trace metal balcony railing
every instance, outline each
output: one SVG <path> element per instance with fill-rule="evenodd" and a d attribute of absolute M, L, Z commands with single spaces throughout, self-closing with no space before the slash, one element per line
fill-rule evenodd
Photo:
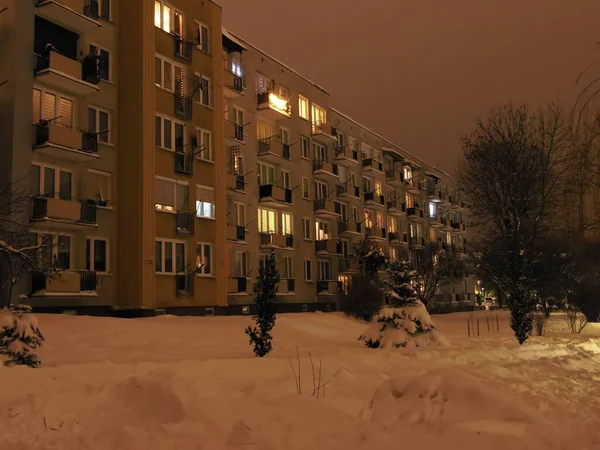
<path fill-rule="evenodd" d="M 192 296 L 194 293 L 194 289 L 195 273 L 176 273 L 176 296 Z"/>
<path fill-rule="evenodd" d="M 194 235 L 195 216 L 194 212 L 184 211 L 177 211 L 176 216 L 176 233 L 179 235 Z"/>
<path fill-rule="evenodd" d="M 175 172 L 179 174 L 188 175 L 190 176 L 193 175 L 193 162 L 194 158 L 193 154 L 180 151 L 175 151 Z"/>

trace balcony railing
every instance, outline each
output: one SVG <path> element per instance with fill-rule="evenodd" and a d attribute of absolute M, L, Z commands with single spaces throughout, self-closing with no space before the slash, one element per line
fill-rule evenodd
<path fill-rule="evenodd" d="M 411 208 L 407 208 L 407 214 L 410 218 L 411 217 L 423 218 L 423 210 L 417 207 L 409 207 Z"/>
<path fill-rule="evenodd" d="M 248 280 L 245 276 L 243 277 L 233 277 L 229 279 L 228 286 L 228 293 L 234 294 L 241 293 L 247 293 L 248 289 Z"/>
<path fill-rule="evenodd" d="M 183 211 L 177 211 L 176 216 L 176 233 L 179 235 L 194 235 L 195 214 L 193 212 Z"/>
<path fill-rule="evenodd" d="M 373 158 L 362 159 L 362 165 L 365 170 L 369 169 L 373 169 L 379 171 L 379 172 L 383 172 L 383 163 Z"/>
<path fill-rule="evenodd" d="M 243 92 L 243 78 L 235 74 L 229 70 L 224 70 L 224 86 L 232 91 L 234 91 L 228 96 L 234 98 L 240 96 Z"/>
<path fill-rule="evenodd" d="M 375 192 L 368 192 L 364 194 L 364 201 L 367 202 L 372 202 L 376 204 L 381 206 L 385 205 L 385 201 L 383 196 Z"/>
<path fill-rule="evenodd" d="M 259 197 L 261 201 L 270 200 L 281 203 L 292 204 L 292 189 L 282 188 L 272 184 L 268 184 L 264 185 L 259 185 Z"/>
<path fill-rule="evenodd" d="M 174 56 L 178 59 L 188 63 L 192 63 L 193 48 L 194 44 L 181 36 L 173 32 L 174 42 Z"/>
<path fill-rule="evenodd" d="M 398 169 L 394 168 L 386 168 L 385 173 L 387 182 L 397 182 L 399 183 L 403 181 L 403 172 Z"/>
<path fill-rule="evenodd" d="M 340 148 L 341 147 L 336 146 L 335 151 L 337 160 L 349 160 L 355 163 L 358 163 L 358 151 L 353 149 L 344 147 Z"/>
<path fill-rule="evenodd" d="M 337 141 L 337 129 L 333 126 L 325 122 L 317 122 L 312 123 L 311 131 L 313 136 L 317 136 L 320 135 L 331 139 Z"/>
<path fill-rule="evenodd" d="M 355 222 L 351 221 L 343 222 L 345 221 L 338 221 L 338 234 L 345 233 L 352 233 L 361 234 L 362 232 L 362 224 L 360 223 Z"/>
<path fill-rule="evenodd" d="M 175 115 L 182 118 L 187 119 L 191 119 L 192 115 L 192 99 L 190 96 L 184 95 L 178 92 L 174 93 L 174 107 Z"/>
<path fill-rule="evenodd" d="M 332 295 L 339 294 L 342 290 L 342 283 L 338 281 L 330 280 L 320 280 L 316 282 L 316 288 L 317 294 L 327 294 Z"/>
<path fill-rule="evenodd" d="M 179 174 L 188 175 L 190 176 L 193 175 L 193 166 L 194 156 L 193 154 L 179 151 L 175 151 L 175 172 Z"/>
<path fill-rule="evenodd" d="M 326 239 L 328 240 L 315 240 L 315 251 L 319 253 L 337 254 L 341 254 L 341 243 L 336 240 Z"/>
<path fill-rule="evenodd" d="M 278 141 L 272 138 L 267 138 L 263 139 L 259 139 L 258 143 L 259 155 L 269 153 L 282 158 L 290 159 L 290 145 Z"/>
<path fill-rule="evenodd" d="M 338 166 L 333 163 L 325 161 L 319 159 L 313 161 L 313 172 L 322 172 L 336 176 L 338 176 Z"/>
<path fill-rule="evenodd" d="M 225 121 L 224 126 L 224 133 L 225 137 L 235 142 L 239 142 L 244 143 L 245 139 L 244 132 L 244 127 L 231 121 Z"/>
<path fill-rule="evenodd" d="M 277 288 L 277 293 L 282 294 L 294 293 L 295 291 L 295 280 L 291 278 L 282 278 L 279 283 L 278 287 Z"/>
<path fill-rule="evenodd" d="M 31 293 L 34 294 L 44 290 L 46 294 L 54 295 L 61 294 L 75 295 L 73 294 L 88 294 L 96 291 L 97 281 L 96 271 L 78 270 L 68 270 L 50 273 L 32 272 L 32 278 Z"/>
<path fill-rule="evenodd" d="M 366 235 L 367 238 L 372 237 L 370 238 L 374 238 L 385 239 L 387 235 L 387 230 L 384 228 L 374 227 L 376 228 L 369 227 L 365 227 Z"/>
<path fill-rule="evenodd" d="M 97 201 L 85 199 L 79 201 L 75 201 L 39 195 L 33 197 L 32 212 L 32 220 L 45 220 L 43 219 L 57 220 L 77 224 L 92 225 L 96 224 Z"/>
<path fill-rule="evenodd" d="M 314 207 L 314 212 L 317 213 L 336 215 L 341 215 L 341 208 L 339 203 L 326 200 L 327 199 L 317 199 L 313 201 Z"/>
<path fill-rule="evenodd" d="M 96 55 L 92 54 L 88 54 L 82 62 L 68 57 L 56 51 L 51 51 L 45 55 L 34 53 L 34 71 L 36 75 L 41 75 L 44 71 L 48 71 L 66 74 L 68 78 L 62 77 L 50 80 L 50 84 L 66 89 L 70 92 L 74 92 L 80 94 L 86 94 L 91 92 L 83 86 L 79 86 L 76 84 L 83 82 L 93 85 L 97 85 L 100 81 L 98 60 Z M 94 86 L 93 91 L 99 89 Z"/>
<path fill-rule="evenodd" d="M 412 178 L 408 178 L 404 180 L 406 187 L 411 190 L 420 190 L 420 184 L 418 178 L 417 178 L 413 176 Z"/>
<path fill-rule="evenodd" d="M 342 196 L 347 195 L 352 196 L 358 198 L 360 197 L 360 188 L 357 186 L 352 185 L 348 183 L 345 183 L 341 184 L 337 184 L 336 186 L 336 190 L 337 196 Z"/>
<path fill-rule="evenodd" d="M 391 211 L 406 212 L 406 204 L 397 200 L 388 200 L 387 203 L 387 209 Z"/>
<path fill-rule="evenodd" d="M 59 124 L 53 121 L 41 120 L 36 124 L 34 124 L 35 136 L 35 147 L 42 147 L 48 145 L 79 152 L 81 152 L 80 157 L 73 155 L 73 159 L 78 161 L 90 155 L 86 158 L 97 157 L 98 153 L 98 138 L 97 134 L 85 131 Z M 68 156 L 52 150 L 52 156 L 64 159 L 69 157 Z M 83 156 L 81 153 L 87 154 Z"/>
<path fill-rule="evenodd" d="M 287 243 L 287 236 L 282 234 L 265 232 L 260 233 L 260 240 L 261 246 L 272 246 L 276 247 L 285 248 Z"/>
<path fill-rule="evenodd" d="M 176 296 L 194 296 L 194 289 L 195 273 L 176 273 Z"/>
<path fill-rule="evenodd" d="M 246 227 L 243 225 L 227 224 L 227 239 L 234 241 L 246 241 Z"/>

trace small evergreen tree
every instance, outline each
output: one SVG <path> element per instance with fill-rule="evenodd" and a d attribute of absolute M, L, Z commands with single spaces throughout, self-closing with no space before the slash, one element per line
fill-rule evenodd
<path fill-rule="evenodd" d="M 389 305 L 382 308 L 377 315 L 374 323 L 359 337 L 359 341 L 364 341 L 366 346 L 371 348 L 390 347 L 405 347 L 410 341 L 417 347 L 428 340 L 440 340 L 435 331 L 435 327 L 424 305 L 418 298 L 417 293 L 413 285 L 416 275 L 408 261 L 398 260 L 388 264 L 386 271 L 389 278 L 382 283 L 387 301 Z"/>
<path fill-rule="evenodd" d="M 257 326 L 248 326 L 245 332 L 249 337 L 249 343 L 254 346 L 254 352 L 258 357 L 262 357 L 269 353 L 272 349 L 272 337 L 270 333 L 275 324 L 275 314 L 276 288 L 280 279 L 278 271 L 276 267 L 276 260 L 275 253 L 271 251 L 271 254 L 266 258 L 264 266 L 259 269 L 259 273 L 255 284 L 253 290 L 257 312 L 253 319 Z"/>
<path fill-rule="evenodd" d="M 3 363 L 6 365 L 26 365 L 33 368 L 41 366 L 41 363 L 34 351 L 43 344 L 44 338 L 39 328 L 37 320 L 33 314 L 30 306 L 23 303 L 20 304 L 12 306 L 9 311 L 5 311 L 0 317 L 0 353 L 8 355 L 9 359 Z"/>

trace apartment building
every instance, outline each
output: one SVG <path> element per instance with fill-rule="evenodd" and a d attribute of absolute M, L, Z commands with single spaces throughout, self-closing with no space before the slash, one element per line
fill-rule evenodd
<path fill-rule="evenodd" d="M 221 26 L 221 8 L 210 0 L 3 0 L 0 16 L 2 31 L 0 76 L 0 128 L 2 132 L 0 176 L 4 186 L 12 182 L 31 202 L 19 219 L 30 230 L 32 242 L 46 243 L 36 255 L 40 265 L 54 270 L 51 275 L 28 273 L 14 294 L 26 293 L 37 310 L 133 315 L 161 312 L 192 314 L 250 313 L 252 284 L 266 255 L 275 250 L 281 279 L 277 293 L 281 311 L 336 310 L 339 306 L 339 296 L 356 267 L 352 246 L 364 237 L 380 242 L 394 258 L 396 246 L 421 247 L 431 245 L 460 252 L 465 242 L 465 224 L 455 181 L 334 108 L 328 91 L 225 29 Z M 474 291 L 468 279 L 439 296 L 467 298 Z"/>
<path fill-rule="evenodd" d="M 51 277 L 35 274 L 23 278 L 22 292 L 30 295 L 30 301 L 36 309 L 72 309 L 110 313 L 120 311 L 141 314 L 157 310 L 200 309 L 226 306 L 226 267 L 225 228 L 225 190 L 225 160 L 222 152 L 223 132 L 221 49 L 221 8 L 212 1 L 176 0 L 4 0 L 5 9 L 0 16 L 3 32 L 0 77 L 7 81 L 0 90 L 3 141 L 1 153 L 3 182 L 25 182 L 32 206 L 21 219 L 29 225 L 33 239 L 55 242 L 39 251 L 39 264 L 55 269 Z"/>
<path fill-rule="evenodd" d="M 357 242 L 367 237 L 385 248 L 391 258 L 398 258 L 401 246 L 420 248 L 427 246 L 462 253 L 466 242 L 463 210 L 455 180 L 404 151 L 393 143 L 330 106 L 330 96 L 324 89 L 229 31 L 224 30 L 223 40 L 225 132 L 225 152 L 227 156 L 228 303 L 231 310 L 248 313 L 252 298 L 252 283 L 265 256 L 275 250 L 281 280 L 277 294 L 281 311 L 333 310 L 339 306 L 339 294 L 344 290 L 357 266 L 354 249 Z M 473 300 L 474 279 L 467 278 L 439 293 L 438 300 Z"/>

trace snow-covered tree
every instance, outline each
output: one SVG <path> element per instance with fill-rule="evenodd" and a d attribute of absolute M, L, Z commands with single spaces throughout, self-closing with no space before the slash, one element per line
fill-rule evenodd
<path fill-rule="evenodd" d="M 41 362 L 34 351 L 44 343 L 44 337 L 39 328 L 36 317 L 32 314 L 32 310 L 30 306 L 23 303 L 26 297 L 21 295 L 21 303 L 13 306 L 8 310 L 0 310 L 0 353 L 7 355 L 9 359 L 3 363 L 6 365 L 26 365 L 33 368 L 40 366 Z"/>
<path fill-rule="evenodd" d="M 254 352 L 258 357 L 262 357 L 269 353 L 272 349 L 272 337 L 270 333 L 274 326 L 276 317 L 275 315 L 276 289 L 280 279 L 276 264 L 275 252 L 272 252 L 265 260 L 264 266 L 260 267 L 258 277 L 253 289 L 255 297 L 256 315 L 252 317 L 257 326 L 248 326 L 245 332 L 249 337 L 249 343 L 254 346 Z"/>
<path fill-rule="evenodd" d="M 409 345 L 420 346 L 432 342 L 441 340 L 435 329 L 434 325 L 423 303 L 419 300 L 414 286 L 416 273 L 407 260 L 397 260 L 389 263 L 386 270 L 388 278 L 382 284 L 388 305 L 384 306 L 375 317 L 375 320 L 359 338 L 367 346 L 371 348 L 405 347 Z"/>

